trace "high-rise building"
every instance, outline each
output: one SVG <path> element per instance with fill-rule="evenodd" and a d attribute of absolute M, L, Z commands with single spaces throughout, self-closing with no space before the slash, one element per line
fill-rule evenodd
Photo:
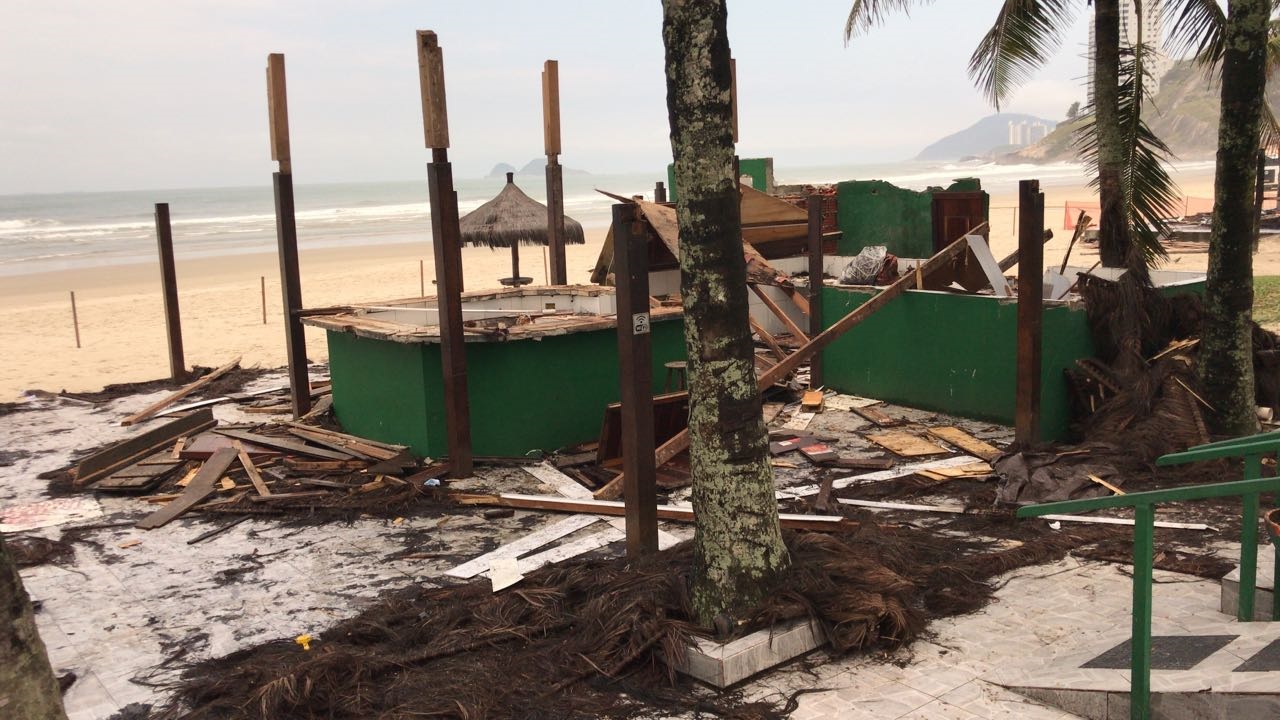
<path fill-rule="evenodd" d="M 1141 40 L 1151 51 L 1143 58 L 1148 76 L 1147 85 L 1149 92 L 1155 92 L 1172 63 L 1165 49 L 1165 41 L 1162 21 L 1164 0 L 1146 0 L 1141 3 L 1141 21 L 1139 21 L 1139 9 L 1133 0 L 1120 0 L 1120 47 L 1133 47 Z M 1092 97 L 1092 87 L 1094 71 L 1094 24 L 1091 17 L 1089 24 L 1088 46 L 1087 51 L 1089 96 Z"/>

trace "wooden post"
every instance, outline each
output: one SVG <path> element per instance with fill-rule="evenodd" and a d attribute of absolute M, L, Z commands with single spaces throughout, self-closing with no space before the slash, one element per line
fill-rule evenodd
<path fill-rule="evenodd" d="M 649 285 L 646 237 L 637 221 L 635 204 L 626 203 L 613 205 L 614 267 L 616 287 L 618 348 L 622 417 L 622 433 L 626 543 L 628 557 L 634 557 L 658 551 L 655 471 Z"/>
<path fill-rule="evenodd" d="M 809 286 L 808 296 L 809 306 L 808 326 L 810 337 L 815 337 L 822 332 L 821 303 L 821 296 L 823 285 L 822 211 L 822 195 L 813 194 L 808 197 L 807 205 L 808 217 L 808 264 Z M 810 387 L 823 387 L 821 353 L 815 353 L 810 360 Z"/>
<path fill-rule="evenodd" d="M 557 60 L 546 60 L 542 74 L 542 85 L 544 132 L 544 149 L 547 157 L 546 176 L 546 190 L 548 214 L 548 232 L 550 268 L 549 285 L 567 285 L 563 180 L 563 168 L 558 161 L 558 156 L 561 152 L 558 64 Z"/>
<path fill-rule="evenodd" d="M 1037 180 L 1020 181 L 1019 192 L 1020 221 L 1018 239 L 1019 246 L 1016 363 L 1015 441 L 1024 448 L 1040 440 L 1040 419 L 1043 295 L 1043 222 L 1044 200 Z"/>
<path fill-rule="evenodd" d="M 77 349 L 81 348 L 81 342 L 78 324 L 78 316 L 74 291 L 70 291 L 70 300 L 73 319 L 73 325 L 76 347 Z"/>
<path fill-rule="evenodd" d="M 294 418 L 298 418 L 310 411 L 311 405 L 305 339 L 300 314 L 302 307 L 289 136 L 284 54 L 274 53 L 268 56 L 267 77 L 269 120 L 272 159 L 278 162 L 278 171 L 273 174 L 278 248 L 291 401 Z"/>
<path fill-rule="evenodd" d="M 416 32 L 426 147 L 432 150 L 432 160 L 427 165 L 441 346 L 448 457 L 450 465 L 449 476 L 455 478 L 470 477 L 473 464 L 466 363 L 460 294 L 462 286 L 461 245 L 457 199 L 448 154 L 449 141 L 442 52 L 435 32 L 421 30 Z"/>
<path fill-rule="evenodd" d="M 162 290 L 169 352 L 171 377 L 175 381 L 182 381 L 186 375 L 176 279 L 176 275 L 169 208 L 168 203 L 155 203 L 154 212 L 161 274 Z"/>
<path fill-rule="evenodd" d="M 420 259 L 419 263 L 420 277 L 420 297 L 425 297 L 425 277 L 424 260 Z"/>
<path fill-rule="evenodd" d="M 267 323 L 266 290 L 265 285 L 265 276 L 260 276 L 260 285 L 261 303 L 262 321 L 265 326 Z"/>
<path fill-rule="evenodd" d="M 663 203 L 667 202 L 667 194 L 664 182 L 660 181 L 655 183 L 654 198 L 654 203 Z"/>

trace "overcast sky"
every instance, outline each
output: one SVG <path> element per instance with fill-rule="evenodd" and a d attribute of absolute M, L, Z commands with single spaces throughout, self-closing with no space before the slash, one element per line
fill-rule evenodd
<path fill-rule="evenodd" d="M 453 160 L 457 177 L 483 176 L 497 161 L 520 165 L 541 154 L 540 71 L 545 58 L 560 61 L 564 165 L 594 172 L 654 171 L 669 160 L 659 0 L 416 0 L 307 1 L 253 0 L 2 0 L 0 12 L 0 193 L 83 191 L 267 184 L 270 172 L 263 69 L 268 52 L 286 53 L 294 174 L 298 183 L 398 180 L 422 178 L 428 152 L 423 148 L 414 30 L 437 30 L 444 50 Z M 843 46 L 842 30 L 851 0 L 729 0 L 729 35 L 738 70 L 741 155 L 773 157 L 783 167 L 908 159 L 930 142 L 991 112 L 966 76 L 967 58 L 996 13 L 998 0 L 960 0 L 921 8 Z M 1059 57 L 1005 109 L 1060 120 L 1071 101 L 1081 99 L 1087 26 L 1084 1 Z"/>

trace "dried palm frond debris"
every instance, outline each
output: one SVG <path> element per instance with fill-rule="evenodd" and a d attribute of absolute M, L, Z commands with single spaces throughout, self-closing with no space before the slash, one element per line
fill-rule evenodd
<path fill-rule="evenodd" d="M 446 588 L 413 588 L 390 597 L 310 640 L 308 651 L 290 637 L 191 666 L 174 686 L 173 700 L 158 716 L 170 720 L 295 718 L 337 720 L 361 718 L 626 718 L 692 711 L 724 718 L 779 718 L 794 708 L 794 703 L 745 702 L 736 692 L 716 693 L 675 673 L 692 639 L 705 633 L 692 623 L 688 592 L 693 550 L 688 543 L 634 562 L 624 558 L 571 561 L 532 572 L 516 587 L 494 594 L 487 580 Z M 991 551 L 987 542 L 927 531 L 882 533 L 870 522 L 857 535 L 841 537 L 811 533 L 786 533 L 793 564 L 763 604 L 734 627 L 739 635 L 792 618 L 817 618 L 837 653 L 887 649 L 912 641 L 932 618 L 970 612 L 986 604 L 994 591 L 990 579 L 1010 569 L 1059 558 L 1086 539 L 1073 532 L 1057 532 L 1037 542 Z"/>

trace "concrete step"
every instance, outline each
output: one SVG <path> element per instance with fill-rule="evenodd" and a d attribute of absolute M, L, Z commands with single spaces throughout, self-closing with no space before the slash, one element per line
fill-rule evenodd
<path fill-rule="evenodd" d="M 1198 619 L 1193 632 L 1184 627 L 1157 625 L 1153 639 L 1152 665 L 1152 717 L 1167 720 L 1231 720 L 1280 717 L 1280 623 L 1240 623 L 1226 617 L 1219 621 Z M 984 679 L 1038 701 L 1091 720 L 1119 720 L 1129 718 L 1130 662 L 1128 632 L 1122 629 L 1108 644 L 988 674 Z"/>
<path fill-rule="evenodd" d="M 1259 546 L 1254 611 L 1254 620 L 1267 621 L 1272 620 L 1272 609 L 1274 585 L 1274 553 L 1269 547 Z M 1234 618 L 1237 613 L 1237 600 L 1239 596 L 1239 566 L 1221 579 L 1220 605 L 1219 611 Z"/>

